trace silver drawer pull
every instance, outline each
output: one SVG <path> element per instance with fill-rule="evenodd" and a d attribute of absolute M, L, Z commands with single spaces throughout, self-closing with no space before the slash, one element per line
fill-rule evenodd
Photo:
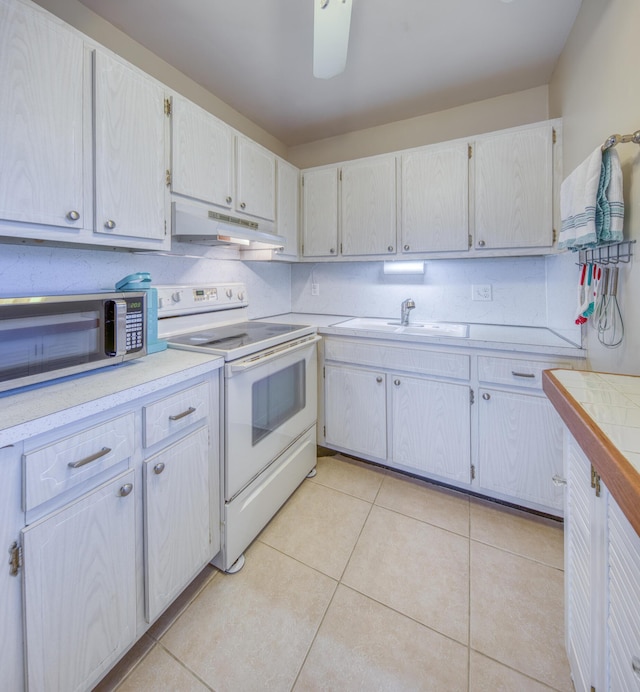
<path fill-rule="evenodd" d="M 632 656 L 632 668 L 633 670 L 636 675 L 640 675 L 640 658 L 636 656 Z"/>
<path fill-rule="evenodd" d="M 189 408 L 181 413 L 174 415 L 170 415 L 169 418 L 170 420 L 175 421 L 179 420 L 189 415 L 190 415 L 196 411 L 196 408 L 192 407 L 189 407 Z"/>
<path fill-rule="evenodd" d="M 127 496 L 132 492 L 133 488 L 133 484 L 129 483 L 125 483 L 119 490 L 118 495 L 122 497 L 126 497 Z"/>
<path fill-rule="evenodd" d="M 157 475 L 161 474 L 164 470 L 166 465 L 162 462 L 158 462 L 153 468 L 155 474 Z"/>
<path fill-rule="evenodd" d="M 524 373 L 513 371 L 511 373 L 513 377 L 530 378 L 532 379 L 536 377 L 536 374 L 532 373 Z"/>
<path fill-rule="evenodd" d="M 557 474 L 555 474 L 552 478 L 552 482 L 553 482 L 555 486 L 560 486 L 567 485 L 567 480 Z"/>
<path fill-rule="evenodd" d="M 76 462 L 69 462 L 68 466 L 73 469 L 78 468 L 97 460 L 110 453 L 112 449 L 104 446 L 101 450 Z"/>

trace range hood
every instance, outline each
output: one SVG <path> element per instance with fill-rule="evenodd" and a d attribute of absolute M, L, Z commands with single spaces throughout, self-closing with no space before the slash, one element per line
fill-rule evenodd
<path fill-rule="evenodd" d="M 188 242 L 206 245 L 213 245 L 251 249 L 262 248 L 282 248 L 285 243 L 285 239 L 274 232 L 274 224 L 270 222 L 257 220 L 245 215 L 232 215 L 223 210 L 216 210 L 209 207 L 172 202 L 172 234 L 179 242 Z"/>

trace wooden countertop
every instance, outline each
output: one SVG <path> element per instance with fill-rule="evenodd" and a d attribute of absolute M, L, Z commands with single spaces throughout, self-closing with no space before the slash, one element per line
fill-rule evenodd
<path fill-rule="evenodd" d="M 568 370 L 548 370 L 543 373 L 543 390 L 629 520 L 636 531 L 640 535 L 640 377 Z"/>

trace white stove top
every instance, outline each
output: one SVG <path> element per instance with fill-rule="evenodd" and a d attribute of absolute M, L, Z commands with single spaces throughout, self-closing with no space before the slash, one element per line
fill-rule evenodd
<path fill-rule="evenodd" d="M 228 361 L 235 360 L 271 347 L 315 333 L 316 329 L 310 325 L 288 324 L 247 320 L 247 291 L 244 285 L 230 283 L 192 286 L 158 286 L 158 335 L 169 342 L 171 348 L 205 352 L 222 356 Z"/>

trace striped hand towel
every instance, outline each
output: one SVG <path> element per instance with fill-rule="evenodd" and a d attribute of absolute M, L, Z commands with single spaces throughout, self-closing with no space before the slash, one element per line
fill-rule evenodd
<path fill-rule="evenodd" d="M 622 173 L 618 153 L 614 148 L 609 148 L 602 155 L 602 169 L 596 203 L 596 231 L 598 243 L 618 242 L 623 240 L 624 206 Z"/>

